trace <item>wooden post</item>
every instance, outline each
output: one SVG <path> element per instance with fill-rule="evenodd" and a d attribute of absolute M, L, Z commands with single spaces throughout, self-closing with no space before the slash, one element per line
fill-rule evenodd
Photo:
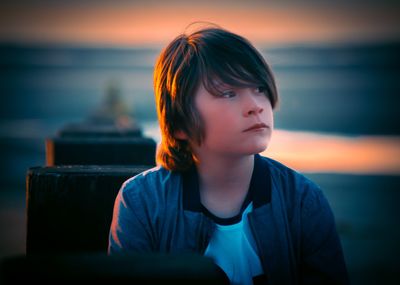
<path fill-rule="evenodd" d="M 28 170 L 26 195 L 27 199 L 27 241 L 26 248 L 27 254 L 44 253 L 99 252 L 106 252 L 108 244 L 108 234 L 112 216 L 114 200 L 120 188 L 125 180 L 145 170 L 150 167 L 84 166 L 55 166 L 51 167 L 33 167 Z"/>
<path fill-rule="evenodd" d="M 105 125 L 89 123 L 84 123 L 80 124 L 74 124 L 68 125 L 61 130 L 56 137 L 46 139 L 46 166 L 63 165 L 155 165 L 156 142 L 152 138 L 142 137 L 140 129 L 135 127 L 125 128 L 118 128 L 113 125 Z"/>

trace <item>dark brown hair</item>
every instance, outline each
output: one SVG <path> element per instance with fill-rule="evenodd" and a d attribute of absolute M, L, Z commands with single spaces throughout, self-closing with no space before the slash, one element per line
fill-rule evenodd
<path fill-rule="evenodd" d="M 271 102 L 272 107 L 276 106 L 278 99 L 278 95 L 274 77 L 270 68 L 262 56 L 249 41 L 238 35 L 217 27 L 209 27 L 187 34 L 182 34 L 175 38 L 161 53 L 156 63 L 154 73 L 154 88 L 157 112 L 160 126 L 162 140 L 157 151 L 157 163 L 169 170 L 176 171 L 182 171 L 187 169 L 194 163 L 189 142 L 175 137 L 177 131 L 183 132 L 189 137 L 191 141 L 200 144 L 204 138 L 204 126 L 194 103 L 194 96 L 200 83 L 203 83 L 206 90 L 215 95 L 219 95 L 218 82 L 234 87 L 263 87 L 264 92 Z"/>

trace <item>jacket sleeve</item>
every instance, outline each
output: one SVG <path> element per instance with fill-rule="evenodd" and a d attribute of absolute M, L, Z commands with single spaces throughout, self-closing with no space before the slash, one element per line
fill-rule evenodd
<path fill-rule="evenodd" d="M 114 205 L 113 215 L 109 235 L 108 254 L 135 252 L 142 252 L 151 251 L 152 249 L 150 229 L 143 214 L 145 211 L 145 206 L 140 202 L 137 193 L 144 189 L 137 189 L 144 186 L 134 182 L 133 180 L 128 183 L 124 183 L 117 196 Z"/>
<path fill-rule="evenodd" d="M 300 274 L 301 284 L 349 284 L 348 275 L 346 267 L 342 248 L 339 236 L 336 229 L 335 219 L 330 206 L 328 202 L 319 188 L 312 183 L 307 185 L 307 190 L 303 201 L 301 218 L 302 222 L 301 233 L 302 237 L 301 242 L 301 255 Z"/>

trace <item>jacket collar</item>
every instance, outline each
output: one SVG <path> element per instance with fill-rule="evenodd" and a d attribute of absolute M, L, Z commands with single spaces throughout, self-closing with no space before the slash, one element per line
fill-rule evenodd
<path fill-rule="evenodd" d="M 269 168 L 267 161 L 258 154 L 255 154 L 254 167 L 250 183 L 249 194 L 250 198 L 253 203 L 253 209 L 257 208 L 265 204 L 270 203 L 271 199 L 271 180 Z M 192 166 L 188 171 L 182 172 L 183 190 L 183 209 L 196 212 L 202 212 L 203 208 L 201 203 L 199 190 L 198 175 L 196 167 Z"/>

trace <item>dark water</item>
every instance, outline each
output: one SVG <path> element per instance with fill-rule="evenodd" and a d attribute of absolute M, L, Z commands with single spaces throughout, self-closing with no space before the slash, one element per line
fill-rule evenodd
<path fill-rule="evenodd" d="M 45 164 L 44 139 L 54 135 L 64 124 L 84 120 L 102 104 L 108 87 L 117 86 L 127 112 L 140 123 L 154 121 L 156 116 L 152 89 L 152 68 L 159 49 L 146 49 L 40 46 L 19 46 L 2 44 L 0 50 L 0 257 L 25 252 L 25 175 L 29 167 Z M 398 54 L 400 43 L 371 43 L 361 45 L 347 44 L 332 46 L 300 46 L 265 48 L 263 52 L 276 76 L 281 101 L 275 117 L 276 128 L 332 133 L 350 136 L 367 134 L 372 135 L 400 135 L 399 93 L 400 87 L 399 73 L 400 59 Z M 400 176 L 369 176 L 345 174 L 307 174 L 323 188 L 331 204 L 335 214 L 353 284 L 397 284 L 400 280 L 395 272 L 398 266 L 400 232 L 397 218 L 400 212 L 397 202 L 400 198 Z"/>

